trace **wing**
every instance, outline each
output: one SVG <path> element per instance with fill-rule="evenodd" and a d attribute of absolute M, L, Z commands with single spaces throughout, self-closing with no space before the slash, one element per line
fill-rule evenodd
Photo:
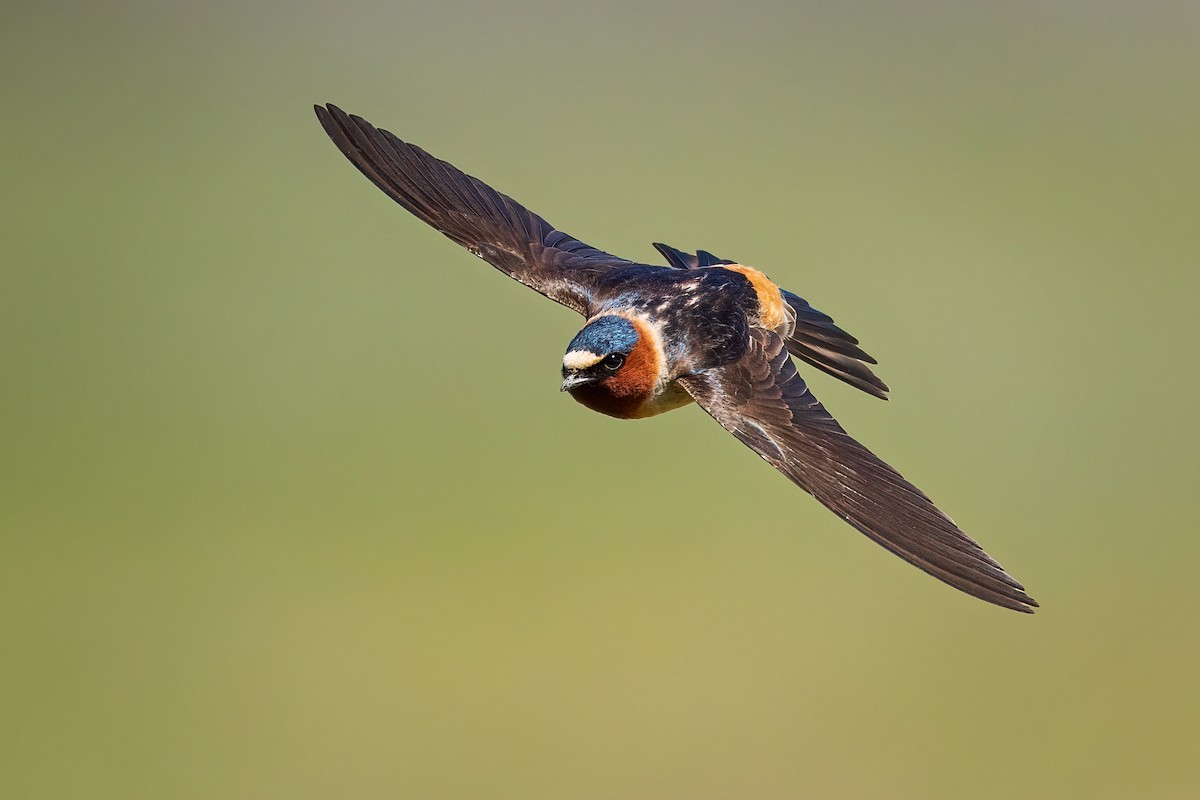
<path fill-rule="evenodd" d="M 996 605 L 1030 614 L 1037 604 L 1020 585 L 913 485 L 847 434 L 815 398 L 797 372 L 779 335 L 754 329 L 747 351 L 739 361 L 680 379 L 684 387 L 711 416 L 773 466 L 839 516 L 885 548 L 951 586 Z"/>
<path fill-rule="evenodd" d="M 888 399 L 889 387 L 868 367 L 879 362 L 860 348 L 858 339 L 837 326 L 831 317 L 814 308 L 806 301 L 793 293 L 781 289 L 782 296 L 795 312 L 797 324 L 786 344 L 789 351 L 804 362 L 878 398 Z"/>
<path fill-rule="evenodd" d="M 615 267 L 630 263 L 589 246 L 560 231 L 507 196 L 412 145 L 358 117 L 331 105 L 314 107 L 321 124 L 332 141 L 365 176 L 408 211 L 509 276 L 556 301 L 586 315 L 592 289 L 600 276 Z"/>
<path fill-rule="evenodd" d="M 874 374 L 868 365 L 878 362 L 860 348 L 858 340 L 835 324 L 832 318 L 814 308 L 806 301 L 793 293 L 781 289 L 782 296 L 795 313 L 796 327 L 785 343 L 791 353 L 805 362 L 867 393 L 886 400 L 889 387 Z M 723 259 L 701 250 L 692 255 L 660 243 L 653 244 L 675 269 L 695 269 L 737 263 Z"/>

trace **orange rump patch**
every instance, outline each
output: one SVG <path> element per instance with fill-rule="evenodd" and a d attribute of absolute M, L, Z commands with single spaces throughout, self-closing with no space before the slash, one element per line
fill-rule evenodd
<path fill-rule="evenodd" d="M 778 331 L 790 323 L 791 317 L 788 307 L 782 296 L 780 288 L 763 273 L 755 268 L 739 264 L 723 265 L 723 268 L 741 273 L 749 279 L 757 295 L 760 307 L 759 316 L 760 323 L 769 330 Z"/>

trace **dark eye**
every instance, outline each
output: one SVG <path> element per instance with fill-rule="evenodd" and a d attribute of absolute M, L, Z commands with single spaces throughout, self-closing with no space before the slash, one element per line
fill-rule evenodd
<path fill-rule="evenodd" d="M 618 353 L 613 353 L 608 355 L 604 358 L 602 363 L 605 368 L 610 371 L 618 371 L 625 362 L 625 356 Z"/>

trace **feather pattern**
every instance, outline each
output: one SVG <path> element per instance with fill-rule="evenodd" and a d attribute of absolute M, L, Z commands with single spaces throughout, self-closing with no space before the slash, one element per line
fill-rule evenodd
<path fill-rule="evenodd" d="M 874 374 L 868 365 L 877 364 L 876 360 L 859 347 L 857 339 L 837 326 L 831 317 L 815 309 L 804 299 L 791 292 L 781 289 L 782 297 L 795 314 L 795 327 L 785 341 L 790 352 L 808 364 L 876 397 L 887 400 L 889 387 Z M 653 244 L 674 269 L 693 270 L 716 266 L 728 266 L 736 263 L 701 250 L 690 254 L 661 243 Z"/>
<path fill-rule="evenodd" d="M 1022 587 L 911 483 L 850 436 L 819 403 L 798 374 L 781 337 L 771 332 L 752 328 L 747 349 L 737 361 L 680 379 L 680 383 L 711 416 L 769 463 L 851 525 L 887 549 L 949 585 L 981 599 L 1016 611 L 1031 612 L 1037 604 Z"/>
<path fill-rule="evenodd" d="M 557 229 L 509 197 L 384 130 L 378 129 L 362 118 L 347 114 L 333 105 L 315 107 L 316 114 L 330 139 L 367 178 L 408 211 L 511 277 L 558 302 L 586 315 L 596 281 L 606 272 L 631 263 L 592 247 Z"/>
<path fill-rule="evenodd" d="M 331 105 L 316 107 L 317 116 L 332 142 L 368 179 L 408 211 L 514 279 L 589 318 L 604 314 L 628 317 L 636 330 L 637 345 L 620 353 L 629 357 L 623 374 L 609 384 L 594 382 L 571 392 L 589 407 L 615 416 L 634 418 L 660 413 L 695 400 L 726 429 L 839 516 L 890 551 L 954 587 L 992 603 L 1027 613 L 1038 605 L 1021 586 L 913 485 L 846 433 L 811 394 L 788 354 L 872 394 L 886 399 L 888 388 L 867 366 L 876 363 L 853 337 L 797 295 L 777 288 L 757 271 L 750 272 L 701 249 L 692 255 L 656 243 L 671 267 L 655 267 L 620 259 L 573 238 L 503 194 L 382 129 Z M 794 329 L 777 321 L 784 302 L 795 315 Z"/>

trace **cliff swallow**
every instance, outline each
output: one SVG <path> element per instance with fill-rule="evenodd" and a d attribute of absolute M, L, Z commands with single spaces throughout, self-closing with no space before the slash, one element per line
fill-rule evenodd
<path fill-rule="evenodd" d="M 592 247 L 559 230 L 512 199 L 390 133 L 331 105 L 314 109 L 332 142 L 368 179 L 408 211 L 510 277 L 583 315 L 587 322 L 569 344 L 561 366 L 562 390 L 590 409 L 621 419 L 647 418 L 695 402 L 740 441 L 849 524 L 900 557 L 959 590 L 1005 608 L 1030 613 L 1038 604 L 989 556 L 911 483 L 845 432 L 813 395 L 790 356 L 885 400 L 889 389 L 867 366 L 876 363 L 851 336 L 795 294 L 782 289 L 759 270 L 700 251 L 692 255 L 656 243 L 669 266 L 653 266 L 622 259 Z"/>

